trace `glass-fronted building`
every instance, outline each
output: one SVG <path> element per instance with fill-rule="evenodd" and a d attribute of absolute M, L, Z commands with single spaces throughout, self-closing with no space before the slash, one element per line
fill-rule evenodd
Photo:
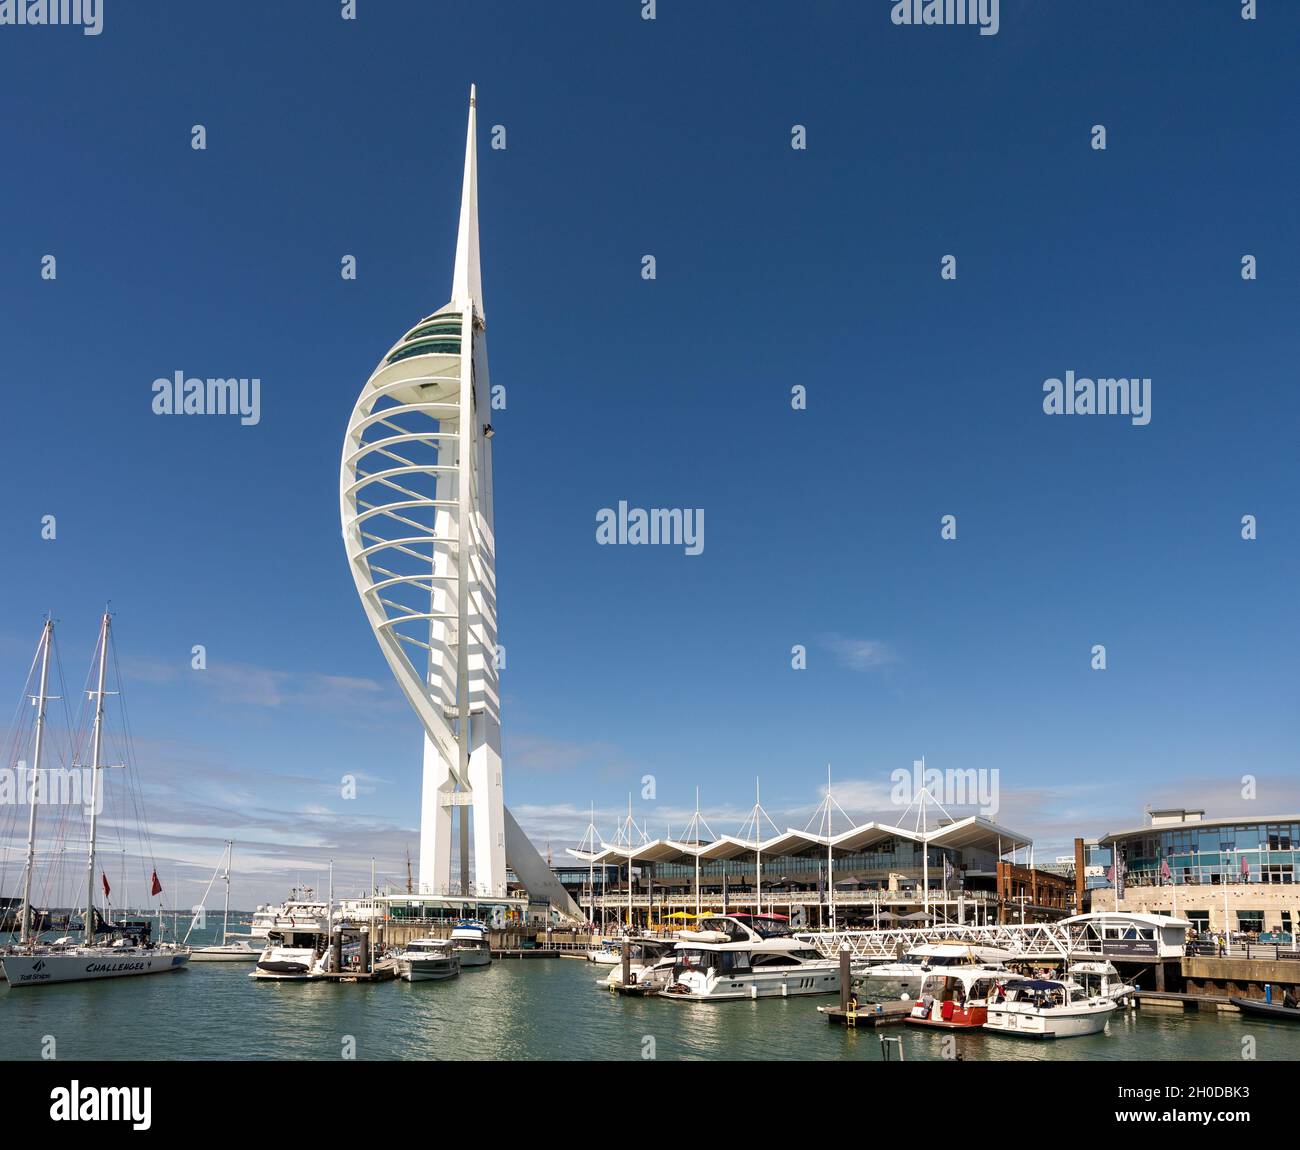
<path fill-rule="evenodd" d="M 1300 920 L 1300 815 L 1268 815 L 1207 818 L 1201 809 L 1151 810 L 1144 826 L 1113 832 L 1085 844 L 1087 862 L 1094 868 L 1104 868 L 1104 878 L 1091 895 L 1094 909 L 1108 909 L 1118 904 L 1127 909 L 1143 908 L 1187 917 L 1201 929 L 1248 934 L 1278 934 L 1289 943 Z"/>

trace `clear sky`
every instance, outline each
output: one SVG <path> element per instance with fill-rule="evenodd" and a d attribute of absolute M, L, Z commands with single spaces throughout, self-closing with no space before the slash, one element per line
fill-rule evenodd
<path fill-rule="evenodd" d="M 337 857 L 340 887 L 359 884 L 373 854 L 390 877 L 416 842 L 421 735 L 364 623 L 340 541 L 337 488 L 341 439 L 357 393 L 382 354 L 411 323 L 449 299 L 469 83 L 477 82 L 483 275 L 493 381 L 508 393 L 493 422 L 508 803 L 542 848 L 577 840 L 592 802 L 607 835 L 628 798 L 654 835 L 682 827 L 698 784 L 714 831 L 736 831 L 758 777 L 776 822 L 803 827 L 833 765 L 841 803 L 858 818 L 885 808 L 890 772 L 924 755 L 932 768 L 1001 770 L 1001 820 L 1057 854 L 1074 837 L 1139 823 L 1144 805 L 1200 803 L 1219 814 L 1297 810 L 1297 465 L 1300 164 L 1295 128 L 1300 6 L 1262 0 L 1257 21 L 1242 21 L 1236 0 L 1067 5 L 1003 0 L 998 31 L 892 25 L 888 0 L 792 4 L 660 1 L 650 22 L 636 0 L 541 5 L 360 0 L 352 22 L 335 2 L 105 3 L 103 31 L 0 26 L 0 435 L 7 482 L 1 506 L 0 698 L 17 702 L 44 611 L 55 611 L 69 681 L 80 684 L 102 602 L 110 598 L 161 870 L 204 881 L 228 835 L 236 838 L 236 902 L 268 898 Z M 176 374 L 261 379 L 261 421 L 153 415 L 151 382 Z M 618 504 L 705 509 L 705 550 L 596 545 L 596 511 Z M 1152 420 L 1043 414 L 1043 381 L 1066 374 L 1150 378 Z M 338 797 L 344 773 L 364 780 L 356 800 Z M 1240 800 L 1241 775 L 1258 776 L 1258 799 Z M 190 670 L 193 645 L 207 646 L 207 670 Z M 939 538 L 944 514 L 957 516 L 957 540 Z M 1257 516 L 1258 539 L 1242 540 L 1242 515 Z"/>

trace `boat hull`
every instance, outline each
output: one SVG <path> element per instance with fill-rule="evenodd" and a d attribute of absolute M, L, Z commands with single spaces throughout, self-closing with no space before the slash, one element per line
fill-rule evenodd
<path fill-rule="evenodd" d="M 1300 1022 L 1300 1008 L 1288 1007 L 1275 1003 L 1268 1003 L 1258 1000 L 1239 998 L 1234 997 L 1229 1000 L 1231 1004 L 1237 1007 L 1243 1014 L 1290 1022 Z"/>
<path fill-rule="evenodd" d="M 170 972 L 181 968 L 187 964 L 191 956 L 187 951 L 154 951 L 112 952 L 95 952 L 43 953 L 5 955 L 0 961 L 6 981 L 15 988 Z"/>
<path fill-rule="evenodd" d="M 676 982 L 661 992 L 664 997 L 686 1001 L 717 1001 L 812 995 L 835 994 L 840 991 L 840 977 L 838 964 L 809 965 L 765 972 L 717 976 L 707 979 L 693 978 Z"/>
<path fill-rule="evenodd" d="M 209 949 L 202 948 L 194 950 L 191 956 L 191 962 L 255 962 L 259 957 L 261 952 L 255 949 L 228 949 L 216 947 Z"/>
<path fill-rule="evenodd" d="M 928 1015 L 910 1014 L 906 1021 L 911 1025 L 947 1030 L 972 1030 L 984 1027 L 988 1019 L 988 1011 L 985 1006 L 980 1005 L 967 1008 L 954 1008 L 946 1018 L 941 1011 L 937 1010 Z"/>
<path fill-rule="evenodd" d="M 465 948 L 455 947 L 455 951 L 462 969 L 467 968 L 482 968 L 490 965 L 492 961 L 491 951 L 486 948 Z"/>
<path fill-rule="evenodd" d="M 990 1009 L 985 1029 L 993 1033 L 1040 1039 L 1051 1039 L 1087 1036 L 1104 1031 L 1111 1014 L 1118 1009 L 1117 1003 L 1106 1003 L 1107 1009 L 1059 1008 L 1048 1011 L 1017 1011 L 995 1006 Z"/>
<path fill-rule="evenodd" d="M 399 965 L 400 977 L 406 982 L 436 981 L 445 980 L 458 976 L 459 967 L 446 961 L 436 962 L 426 962 L 418 960 L 400 960 Z"/>

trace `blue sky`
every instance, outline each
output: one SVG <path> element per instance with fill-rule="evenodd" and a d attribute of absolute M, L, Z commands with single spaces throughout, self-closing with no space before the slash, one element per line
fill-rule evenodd
<path fill-rule="evenodd" d="M 635 806 L 654 834 L 682 823 L 699 783 L 714 830 L 736 830 L 759 775 L 776 821 L 803 826 L 831 762 L 851 814 L 880 811 L 891 771 L 925 754 L 931 767 L 1001 770 L 1002 819 L 1054 852 L 1075 835 L 1138 822 L 1144 804 L 1195 802 L 1236 813 L 1241 774 L 1259 776 L 1258 811 L 1297 810 L 1296 448 L 1300 219 L 1294 117 L 1300 8 L 1267 2 L 1253 24 L 1232 3 L 1001 4 L 1000 32 L 892 26 L 887 2 L 660 4 L 652 23 L 635 0 L 545 6 L 361 1 L 353 22 L 333 3 L 105 3 L 104 32 L 1 27 L 0 382 L 4 387 L 0 697 L 17 700 L 44 610 L 56 612 L 69 679 L 79 683 L 103 600 L 111 598 L 159 857 L 189 879 L 208 873 L 227 835 L 239 840 L 248 902 L 339 859 L 340 885 L 415 848 L 421 735 L 363 622 L 339 538 L 337 483 L 341 437 L 358 390 L 392 341 L 449 297 L 468 84 L 478 83 L 483 274 L 493 382 L 508 389 L 494 446 L 508 803 L 541 845 L 576 840 L 593 801 L 606 831 L 645 773 L 657 777 L 658 801 Z M 152 414 L 152 380 L 176 373 L 261 378 L 262 422 Z M 705 508 L 705 552 L 595 544 L 595 512 L 623 499 L 635 506 Z M 1042 384 L 1065 374 L 1151 377 L 1152 421 L 1043 415 Z M 343 773 L 365 780 L 358 800 L 338 799 Z M 958 540 L 940 540 L 941 515 L 958 516 Z M 190 671 L 192 645 L 207 645 L 208 670 Z M 1242 515 L 1258 516 L 1258 540 L 1240 539 Z M 808 670 L 790 669 L 792 645 L 807 645 Z M 1240 278 L 1242 255 L 1258 257 L 1258 281 Z M 58 280 L 39 278 L 43 255 L 58 257 Z M 339 278 L 344 254 L 358 257 L 357 281 Z M 1092 645 L 1107 646 L 1107 670 L 1090 670 Z M 207 127 L 207 151 L 190 148 L 191 125 Z M 793 385 L 807 386 L 807 411 L 790 409 Z M 940 280 L 943 255 L 957 256 L 957 280 Z"/>

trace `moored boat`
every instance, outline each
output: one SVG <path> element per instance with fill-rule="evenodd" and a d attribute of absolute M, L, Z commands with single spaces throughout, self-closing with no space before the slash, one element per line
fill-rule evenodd
<path fill-rule="evenodd" d="M 1287 1022 L 1300 1022 L 1300 1007 L 1268 1002 L 1257 999 L 1230 997 L 1229 1002 L 1245 1015 Z"/>
<path fill-rule="evenodd" d="M 690 1001 L 717 1001 L 750 998 L 838 993 L 840 988 L 839 960 L 825 959 L 808 944 L 793 937 L 785 920 L 758 916 L 742 919 L 731 916 L 717 916 L 704 919 L 699 930 L 678 932 L 671 981 L 661 993 L 666 998 Z"/>
<path fill-rule="evenodd" d="M 1009 951 L 987 946 L 962 942 L 949 943 L 927 943 L 914 946 L 899 959 L 870 966 L 854 978 L 854 988 L 865 1001 L 880 1001 L 902 998 L 915 998 L 920 992 L 923 979 L 932 970 L 953 966 L 972 966 L 999 967 L 1014 955 Z"/>
<path fill-rule="evenodd" d="M 400 951 L 393 956 L 400 977 L 407 982 L 443 980 L 455 977 L 460 973 L 461 964 L 458 952 L 451 939 L 421 938 L 412 940 Z"/>
<path fill-rule="evenodd" d="M 1006 987 L 1005 1001 L 995 1001 L 989 1005 L 985 1028 L 991 1032 L 1043 1039 L 1085 1036 L 1103 1031 L 1110 1017 L 1119 1007 L 1117 1002 L 1109 998 L 1081 996 L 1070 983 L 1044 979 L 1023 979 Z"/>
<path fill-rule="evenodd" d="M 460 968 L 486 967 L 492 960 L 487 927 L 482 921 L 466 919 L 459 921 L 453 929 L 450 938 L 451 945 L 458 959 Z"/>
<path fill-rule="evenodd" d="M 221 943 L 192 948 L 191 960 L 199 962 L 241 962 L 257 961 L 262 948 L 256 948 L 243 937 L 231 942 L 232 936 L 229 930 L 230 864 L 233 851 L 233 840 L 228 840 L 224 863 L 224 882 L 225 888 Z M 215 873 L 204 895 L 205 899 L 216 877 Z"/>
<path fill-rule="evenodd" d="M 19 917 L 20 943 L 6 947 L 0 957 L 0 969 L 12 988 L 170 972 L 183 968 L 191 958 L 189 948 L 152 940 L 148 921 L 112 923 L 95 907 L 98 816 L 103 805 L 101 774 L 110 766 L 103 761 L 106 694 L 121 694 L 121 682 L 112 693 L 105 689 L 112 617 L 106 609 L 102 616 L 93 666 L 97 666 L 94 689 L 86 693 L 94 703 L 89 770 L 88 847 L 82 944 L 65 937 L 52 944 L 42 943 L 32 926 L 40 927 L 40 917 L 33 914 L 32 894 L 35 854 L 37 800 L 31 798 L 22 902 Z M 40 662 L 39 691 L 31 696 L 36 708 L 32 775 L 41 781 L 49 666 L 54 629 L 53 619 L 46 619 L 33 668 Z M 155 865 L 151 877 L 151 898 L 163 893 Z M 121 747 L 128 760 L 124 764 L 130 785 L 129 739 Z M 106 874 L 99 875 L 106 901 L 111 891 Z M 132 796 L 137 810 L 142 809 L 142 797 L 137 793 Z M 98 940 L 106 933 L 110 940 L 104 944 Z"/>
<path fill-rule="evenodd" d="M 982 1028 L 988 1019 L 989 1001 L 1002 988 L 1020 981 L 1020 977 L 1000 967 L 976 965 L 942 967 L 926 973 L 922 980 L 920 994 L 907 1019 L 910 1024 L 948 1030 L 969 1030 Z"/>

